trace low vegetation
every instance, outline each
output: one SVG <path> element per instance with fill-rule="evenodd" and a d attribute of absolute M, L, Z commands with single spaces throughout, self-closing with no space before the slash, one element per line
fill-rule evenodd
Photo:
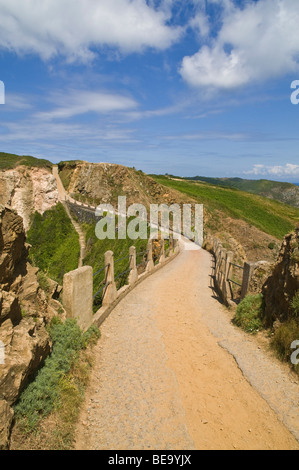
<path fill-rule="evenodd" d="M 240 327 L 245 331 L 253 334 L 257 332 L 262 329 L 263 325 L 262 321 L 263 307 L 263 297 L 260 293 L 259 295 L 249 295 L 244 298 L 240 303 L 237 308 L 233 323 Z"/>
<path fill-rule="evenodd" d="M 297 291 L 291 302 L 292 315 L 290 317 L 286 322 L 276 325 L 275 328 L 269 328 L 265 331 L 271 339 L 270 340 L 270 345 L 275 354 L 281 361 L 286 362 L 292 367 L 295 372 L 299 375 L 299 365 L 295 365 L 291 363 L 291 356 L 294 351 L 291 348 L 292 343 L 297 340 L 299 340 L 299 291 Z M 255 334 L 259 331 L 263 330 L 264 326 L 264 305 L 262 293 L 257 295 L 248 295 L 240 303 L 237 308 L 233 319 L 233 323 L 241 328 L 248 333 Z"/>
<path fill-rule="evenodd" d="M 79 408 L 84 396 L 84 391 L 87 384 L 92 364 L 91 354 L 86 351 L 95 344 L 100 336 L 99 328 L 93 327 L 83 334 L 75 320 L 69 319 L 63 324 L 57 317 L 52 320 L 49 330 L 50 337 L 53 343 L 51 355 L 47 358 L 44 365 L 38 372 L 35 378 L 24 391 L 15 407 L 15 424 L 12 441 L 15 447 L 21 447 L 26 439 L 26 447 L 37 447 L 53 449 L 65 449 L 70 448 L 73 442 L 75 426 L 78 418 Z M 46 433 L 46 442 L 42 441 Z"/>
<path fill-rule="evenodd" d="M 294 351 L 291 348 L 292 343 L 297 340 L 299 340 L 299 322 L 294 318 L 289 320 L 285 323 L 280 326 L 275 332 L 271 341 L 271 345 L 277 356 L 281 360 L 289 363 L 297 374 L 299 375 L 299 365 L 295 365 L 291 363 L 291 356 Z"/>
<path fill-rule="evenodd" d="M 0 152 L 0 170 L 12 169 L 20 165 L 31 167 L 46 168 L 51 169 L 53 165 L 50 161 L 44 159 L 40 159 L 30 156 L 20 156 L 13 154 L 11 154 Z"/>
<path fill-rule="evenodd" d="M 64 209 L 61 203 L 41 215 L 37 212 L 33 215 L 31 226 L 27 236 L 28 243 L 33 246 L 30 251 L 30 259 L 33 264 L 38 267 L 52 279 L 61 284 L 65 273 L 73 270 L 78 267 L 78 261 L 80 253 L 79 237 Z"/>

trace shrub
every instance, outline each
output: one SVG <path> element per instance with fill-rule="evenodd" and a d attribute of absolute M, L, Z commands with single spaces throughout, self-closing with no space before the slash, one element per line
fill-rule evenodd
<path fill-rule="evenodd" d="M 93 341 L 100 336 L 99 330 L 95 327 L 91 327 L 86 333 L 82 333 L 75 320 L 69 319 L 63 324 L 59 318 L 55 317 L 52 321 L 49 331 L 53 344 L 52 353 L 46 360 L 44 365 L 37 374 L 34 381 L 30 383 L 24 391 L 15 407 L 15 415 L 18 420 L 23 420 L 25 429 L 28 431 L 34 430 L 41 419 L 47 416 L 61 405 L 62 401 L 62 396 L 65 396 L 66 384 L 71 384 L 77 391 L 77 395 L 80 396 L 80 390 L 72 380 L 70 373 L 78 360 L 80 351 L 86 348 L 90 341 Z"/>
<path fill-rule="evenodd" d="M 271 346 L 275 351 L 279 359 L 285 361 L 290 362 L 290 357 L 294 351 L 291 349 L 291 345 L 294 341 L 299 340 L 299 325 L 298 320 L 292 319 L 280 326 L 276 331 L 271 342 Z M 299 365 L 293 366 L 294 370 L 299 374 Z"/>
<path fill-rule="evenodd" d="M 263 325 L 261 318 L 263 311 L 263 297 L 260 293 L 259 295 L 249 295 L 244 298 L 240 303 L 237 308 L 235 316 L 233 322 L 244 330 L 249 333 L 255 333 L 261 329 Z"/>

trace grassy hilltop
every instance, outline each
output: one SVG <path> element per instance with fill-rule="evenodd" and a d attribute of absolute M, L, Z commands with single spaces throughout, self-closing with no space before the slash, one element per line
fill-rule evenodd
<path fill-rule="evenodd" d="M 18 155 L 0 152 L 0 170 L 4 170 L 13 169 L 16 167 L 21 165 L 30 167 L 47 168 L 51 169 L 53 165 L 50 161 L 44 159 L 40 159 L 30 156 L 18 156 Z"/>

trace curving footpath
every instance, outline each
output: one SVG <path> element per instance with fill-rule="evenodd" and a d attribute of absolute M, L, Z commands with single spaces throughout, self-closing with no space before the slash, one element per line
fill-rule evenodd
<path fill-rule="evenodd" d="M 120 302 L 102 326 L 102 337 L 95 349 L 95 364 L 78 425 L 75 448 L 79 450 L 147 450 L 238 449 L 290 449 L 299 450 L 299 416 L 298 409 L 299 385 L 285 367 L 257 345 L 256 341 L 232 325 L 230 321 L 230 314 L 218 301 L 211 286 L 211 255 L 203 250 L 193 251 L 185 249 L 173 261 L 139 285 Z"/>

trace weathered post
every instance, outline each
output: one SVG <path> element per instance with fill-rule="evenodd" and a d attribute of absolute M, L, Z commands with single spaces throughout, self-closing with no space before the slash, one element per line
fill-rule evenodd
<path fill-rule="evenodd" d="M 104 306 L 110 305 L 116 298 L 117 296 L 117 291 L 115 282 L 114 277 L 114 255 L 112 251 L 107 251 L 105 254 L 105 272 L 106 286 L 102 304 Z"/>
<path fill-rule="evenodd" d="M 152 271 L 154 267 L 153 256 L 153 240 L 151 239 L 149 239 L 147 246 L 147 259 L 146 272 L 150 272 Z"/>
<path fill-rule="evenodd" d="M 253 272 L 255 267 L 255 263 L 249 263 L 245 262 L 244 265 L 243 276 L 241 294 L 241 300 L 245 298 L 249 290 L 250 283 Z"/>
<path fill-rule="evenodd" d="M 172 255 L 174 251 L 174 238 L 172 232 L 169 236 L 169 256 L 173 256 Z"/>
<path fill-rule="evenodd" d="M 81 329 L 88 329 L 92 323 L 93 315 L 93 269 L 89 266 L 85 266 L 64 275 L 63 284 L 63 304 L 67 314 L 67 317 L 76 319 Z"/>
<path fill-rule="evenodd" d="M 161 251 L 160 256 L 159 263 L 161 263 L 165 261 L 165 242 L 164 238 L 161 237 L 161 241 L 160 239 L 161 245 Z"/>
<path fill-rule="evenodd" d="M 130 264 L 130 272 L 128 280 L 130 286 L 131 285 L 132 285 L 137 281 L 138 277 L 138 273 L 136 265 L 136 248 L 135 246 L 131 246 L 129 250 Z"/>

